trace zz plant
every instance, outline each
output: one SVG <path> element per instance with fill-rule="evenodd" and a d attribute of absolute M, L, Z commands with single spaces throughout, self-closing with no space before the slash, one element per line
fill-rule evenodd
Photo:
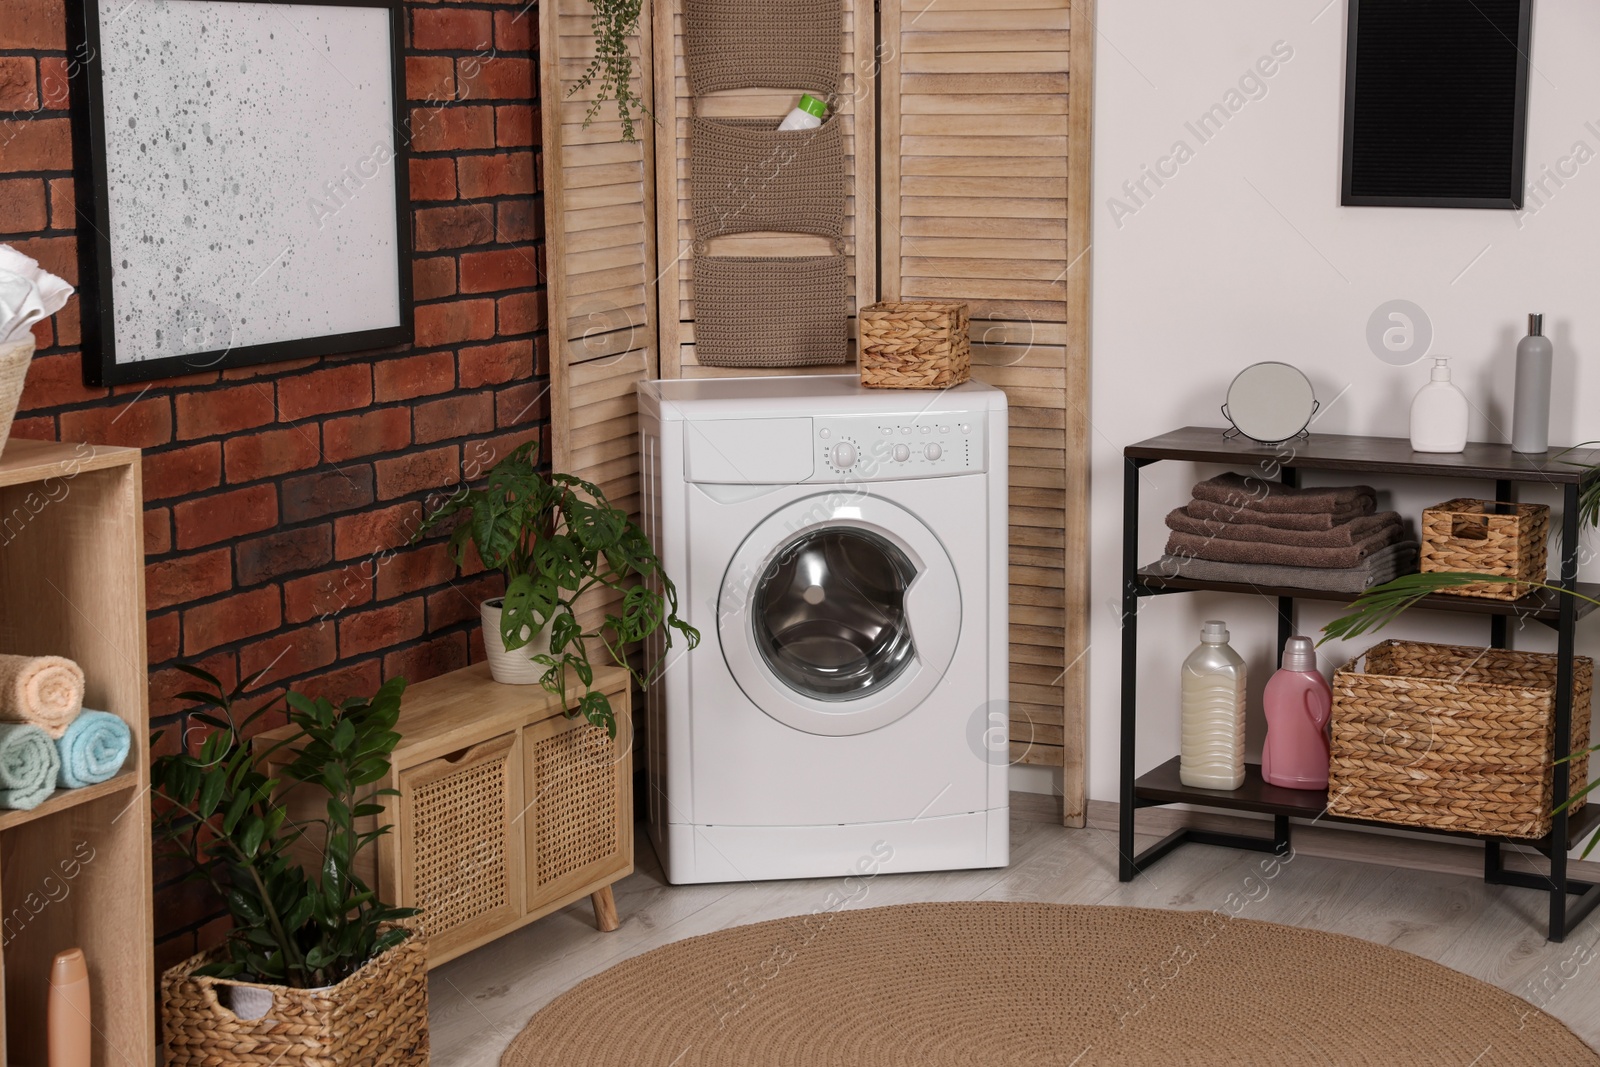
<path fill-rule="evenodd" d="M 158 757 L 152 764 L 156 839 L 187 862 L 190 878 L 206 882 L 226 906 L 234 923 L 222 958 L 197 970 L 196 974 L 301 988 L 333 986 L 410 935 L 398 922 L 418 913 L 385 905 L 357 873 L 357 860 L 389 827 L 359 830 L 357 821 L 382 814 L 378 798 L 395 791 L 373 787 L 386 776 L 399 735 L 395 732 L 405 680 L 391 679 L 371 699 L 351 698 L 338 705 L 290 692 L 285 699 L 293 736 L 254 751 L 248 737 L 280 704 L 275 699 L 242 716 L 235 709 L 253 678 L 229 692 L 213 675 L 188 665 L 179 666 L 208 688 L 179 695 L 213 710 L 190 713 L 206 732 L 197 747 Z M 325 816 L 291 823 L 279 797 L 280 785 L 305 788 L 324 801 Z M 312 827 L 323 856 L 315 872 L 295 860 L 295 847 Z M 271 757 L 282 752 L 282 780 L 265 773 Z"/>
<path fill-rule="evenodd" d="M 606 100 L 615 99 L 624 141 L 637 141 L 635 126 L 636 114 L 654 122 L 653 116 L 633 87 L 634 67 L 628 39 L 637 33 L 643 0 L 593 0 L 594 13 L 591 20 L 595 43 L 595 55 L 567 95 L 571 96 L 596 85 L 597 90 L 587 109 L 583 125 L 587 128 L 597 116 Z"/>
<path fill-rule="evenodd" d="M 502 571 L 506 580 L 500 635 L 509 651 L 524 647 L 546 626 L 550 626 L 550 651 L 531 658 L 546 667 L 540 685 L 567 703 L 568 671 L 585 688 L 576 711 L 615 738 L 615 714 L 605 693 L 593 689 L 592 645 L 599 644 L 614 663 L 630 671 L 639 687 L 647 687 L 664 664 L 676 630 L 691 650 L 699 644 L 700 632 L 679 617 L 677 592 L 642 530 L 623 511 L 609 504 L 599 486 L 567 473 L 541 474 L 536 465 L 537 442 L 529 442 L 509 454 L 489 470 L 482 488 L 463 488 L 424 520 L 413 541 L 458 522 L 447 544 L 458 565 L 465 563 L 470 544 L 486 567 Z M 576 602 L 593 590 L 609 591 L 618 599 L 617 613 L 607 613 L 598 625 L 586 631 L 578 621 Z M 661 642 L 654 661 L 640 671 L 628 660 L 627 646 L 659 635 Z"/>

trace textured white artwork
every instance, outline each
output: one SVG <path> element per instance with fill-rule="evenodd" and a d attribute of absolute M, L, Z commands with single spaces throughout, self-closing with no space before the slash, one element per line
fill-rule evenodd
<path fill-rule="evenodd" d="M 105 145 L 117 364 L 394 327 L 401 323 L 389 11 L 385 9 L 197 0 L 105 0 L 100 9 Z"/>

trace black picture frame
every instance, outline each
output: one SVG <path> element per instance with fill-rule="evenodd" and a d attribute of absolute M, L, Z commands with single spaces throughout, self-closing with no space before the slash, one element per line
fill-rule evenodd
<path fill-rule="evenodd" d="M 216 370 L 322 356 L 387 349 L 410 343 L 414 335 L 409 149 L 404 56 L 405 29 L 403 0 L 293 0 L 294 6 L 378 9 L 388 12 L 388 53 L 394 199 L 395 291 L 398 303 L 398 322 L 388 326 L 220 348 L 209 351 L 117 362 L 116 312 L 106 139 L 104 60 L 100 14 L 103 0 L 70 0 L 66 3 L 77 214 L 81 340 L 84 380 L 90 386 L 109 386 Z M 211 4 L 220 8 L 232 5 L 219 0 L 166 0 L 170 4 Z M 276 0 L 230 0 L 235 3 L 282 7 Z"/>
<path fill-rule="evenodd" d="M 1361 17 L 1363 10 L 1371 11 L 1384 4 L 1384 17 L 1393 17 L 1411 7 L 1420 38 L 1428 20 L 1446 17 L 1491 21 L 1477 4 L 1444 5 L 1413 0 L 1348 0 L 1341 198 L 1343 206 L 1368 206 L 1521 210 L 1525 198 L 1527 121 L 1533 0 L 1519 0 L 1517 39 L 1506 43 L 1516 48 L 1515 70 L 1507 85 L 1496 84 L 1495 91 L 1510 94 L 1510 144 L 1504 159 L 1504 193 L 1483 191 L 1485 195 L 1379 192 L 1369 191 L 1376 182 L 1369 172 L 1357 174 L 1363 158 L 1371 158 L 1372 142 L 1358 145 L 1358 98 L 1361 88 Z M 1437 40 L 1406 49 L 1406 62 L 1412 70 L 1433 59 L 1426 45 Z M 1373 62 L 1389 62 L 1395 57 L 1392 51 Z M 1396 47 L 1386 42 L 1385 50 Z"/>

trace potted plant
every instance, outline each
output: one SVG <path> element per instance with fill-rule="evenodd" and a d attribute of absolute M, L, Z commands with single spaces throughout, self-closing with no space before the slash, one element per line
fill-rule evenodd
<path fill-rule="evenodd" d="M 170 1067 L 219 1063 L 300 1065 L 366 1061 L 381 1048 L 399 1065 L 428 1063 L 426 953 L 420 937 L 403 923 L 417 912 L 386 906 L 358 874 L 358 860 L 389 827 L 363 828 L 384 811 L 377 798 L 393 792 L 374 785 L 388 776 L 405 679 L 391 679 L 370 699 L 352 698 L 339 705 L 290 692 L 285 699 L 293 736 L 258 750 L 249 741 L 258 723 L 279 706 L 275 698 L 241 718 L 234 709 L 253 679 L 228 692 L 216 678 L 196 668 L 180 666 L 209 688 L 181 695 L 210 709 L 189 716 L 204 732 L 178 751 L 152 761 L 156 840 L 189 866 L 189 877 L 206 883 L 225 905 L 234 925 L 223 946 L 169 969 L 162 981 L 165 1063 Z M 298 787 L 325 802 L 325 817 L 288 823 L 280 787 Z M 296 861 L 295 844 L 313 829 L 322 860 L 313 872 Z M 282 780 L 268 775 L 268 765 L 281 769 Z"/>
<path fill-rule="evenodd" d="M 623 511 L 609 504 L 598 486 L 570 474 L 542 474 L 535 465 L 537 442 L 529 442 L 510 453 L 489 471 L 481 488 L 464 488 L 424 520 L 413 541 L 456 523 L 448 544 L 457 565 L 464 563 L 470 543 L 486 567 L 503 572 L 506 582 L 505 596 L 486 601 L 482 607 L 486 653 L 494 679 L 511 684 L 539 684 L 565 701 L 569 673 L 585 688 L 576 710 L 615 737 L 615 715 L 605 694 L 592 688 L 591 644 L 600 643 L 613 662 L 629 670 L 641 687 L 646 687 L 672 647 L 672 631 L 678 631 L 692 651 L 701 634 L 678 616 L 677 592 L 642 530 Z M 608 612 L 599 624 L 586 631 L 578 620 L 575 603 L 593 590 L 614 593 L 620 614 Z M 653 662 L 638 671 L 626 656 L 627 645 L 660 635 Z"/>
<path fill-rule="evenodd" d="M 583 125 L 586 129 L 599 114 L 603 104 L 610 99 L 615 100 L 623 141 L 636 142 L 635 113 L 654 122 L 654 116 L 633 86 L 634 67 L 629 38 L 638 32 L 643 0 L 594 0 L 591 26 L 594 38 L 594 53 L 584 72 L 568 92 L 569 98 L 594 85 L 596 90 L 586 109 Z"/>

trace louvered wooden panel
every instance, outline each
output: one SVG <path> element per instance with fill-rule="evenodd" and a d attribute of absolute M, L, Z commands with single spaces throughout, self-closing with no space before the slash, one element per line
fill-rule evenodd
<path fill-rule="evenodd" d="M 880 0 L 884 63 L 880 79 L 882 244 L 880 274 L 885 299 L 951 299 L 968 303 L 973 317 L 974 375 L 1006 390 L 1011 407 L 1011 699 L 1013 756 L 1021 762 L 1063 766 L 1066 821 L 1082 819 L 1087 620 L 1087 258 L 1092 0 Z"/>
<path fill-rule="evenodd" d="M 540 15 L 545 210 L 551 338 L 551 405 L 555 470 L 576 474 L 598 485 L 610 501 L 637 518 L 640 504 L 635 382 L 658 376 L 654 171 L 656 129 L 646 117 L 636 123 L 638 142 L 625 142 L 611 103 L 587 129 L 582 121 L 596 88 L 570 93 L 595 52 L 590 0 L 547 0 Z M 637 62 L 634 85 L 648 102 L 653 92 L 653 52 L 647 40 L 632 39 Z M 580 607 L 580 619 L 587 628 L 597 623 L 611 602 L 592 598 Z M 648 34 L 651 23 L 650 3 L 646 0 L 640 22 Z"/>
<path fill-rule="evenodd" d="M 840 373 L 840 366 L 771 370 L 703 367 L 694 358 L 694 237 L 689 198 L 689 118 L 692 113 L 711 118 L 766 117 L 776 126 L 798 101 L 799 92 L 760 89 L 724 92 L 697 99 L 691 98 L 683 60 L 681 0 L 658 0 L 655 17 L 657 115 L 662 124 L 663 147 L 657 161 L 658 244 L 661 266 L 659 283 L 661 372 L 667 377 L 816 373 Z M 872 0 L 843 0 L 844 35 L 841 85 L 835 112 L 845 135 L 848 198 L 845 230 L 852 291 L 851 310 L 876 300 L 876 111 L 871 80 L 876 29 Z M 707 254 L 800 256 L 833 254 L 829 240 L 801 235 L 752 233 L 717 238 L 708 243 Z M 675 151 L 665 141 L 669 129 L 675 138 Z"/>

